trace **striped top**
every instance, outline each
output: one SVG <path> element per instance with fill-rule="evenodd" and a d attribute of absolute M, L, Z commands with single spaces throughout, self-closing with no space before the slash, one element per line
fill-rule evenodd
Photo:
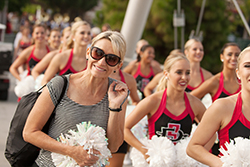
<path fill-rule="evenodd" d="M 108 122 L 109 114 L 108 105 L 109 107 L 108 94 L 107 92 L 101 101 L 96 104 L 92 105 L 87 105 L 89 106 L 79 104 L 70 99 L 67 95 L 68 85 L 67 85 L 65 93 L 61 101 L 58 105 L 55 111 L 55 116 L 52 121 L 49 130 L 48 135 L 55 139 L 59 137 L 62 133 L 67 133 L 71 128 L 72 130 L 76 129 L 76 124 L 87 121 L 91 121 L 91 123 L 104 128 L 106 132 Z M 63 86 L 64 82 L 62 77 L 58 76 L 52 79 L 47 85 L 51 98 L 55 106 L 60 96 Z M 54 167 L 51 156 L 51 152 L 42 149 L 36 161 L 38 166 L 47 167 Z M 115 80 L 109 77 L 109 85 Z M 66 75 L 68 82 L 70 75 Z"/>

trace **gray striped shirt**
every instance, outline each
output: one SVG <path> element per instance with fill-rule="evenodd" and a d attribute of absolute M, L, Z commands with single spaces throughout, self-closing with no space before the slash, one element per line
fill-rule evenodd
<path fill-rule="evenodd" d="M 67 96 L 68 86 L 67 84 L 65 93 L 61 101 L 55 110 L 55 116 L 52 121 L 49 130 L 48 135 L 56 140 L 63 132 L 63 134 L 67 133 L 71 129 L 76 129 L 76 124 L 87 121 L 85 122 L 91 121 L 91 123 L 104 128 L 106 132 L 109 115 L 109 111 L 108 109 L 109 103 L 108 98 L 108 94 L 106 93 L 102 100 L 96 104 L 87 106 L 78 104 L 72 100 Z M 52 100 L 55 106 L 60 96 L 61 92 L 63 88 L 64 82 L 62 77 L 57 76 L 50 81 L 47 86 Z M 36 161 L 37 165 L 41 167 L 54 167 L 51 156 L 51 152 L 42 149 Z M 109 77 L 109 85 L 115 80 Z M 69 81 L 69 75 L 67 75 L 67 80 Z"/>

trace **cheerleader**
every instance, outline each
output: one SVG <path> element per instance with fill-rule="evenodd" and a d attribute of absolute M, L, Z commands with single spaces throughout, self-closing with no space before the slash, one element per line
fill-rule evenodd
<path fill-rule="evenodd" d="M 50 63 L 53 57 L 57 54 L 62 52 L 63 51 L 67 50 L 67 41 L 69 37 L 71 32 L 71 28 L 70 27 L 66 27 L 63 31 L 62 33 L 61 44 L 58 50 L 53 51 L 49 53 L 36 65 L 32 71 L 32 75 L 35 79 L 46 70 Z"/>
<path fill-rule="evenodd" d="M 147 151 L 148 151 L 144 146 L 134 135 L 131 130 L 146 114 L 148 118 L 148 134 L 150 139 L 155 135 L 169 138 L 174 144 L 180 140 L 190 135 L 194 118 L 196 117 L 200 120 L 205 110 L 204 106 L 199 99 L 185 92 L 187 86 L 190 79 L 190 65 L 188 59 L 182 54 L 177 55 L 170 55 L 167 59 L 164 68 L 164 76 L 159 83 L 160 87 L 166 88 L 151 95 L 142 100 L 135 108 L 131 114 L 126 118 L 125 123 L 124 137 L 126 142 L 130 145 L 134 147 L 138 150 L 144 155 L 145 159 L 147 159 L 148 155 L 146 155 Z"/>
<path fill-rule="evenodd" d="M 235 94 L 239 92 L 241 88 L 240 87 L 238 79 L 237 79 L 235 71 L 237 63 L 237 58 L 240 52 L 240 49 L 238 45 L 234 43 L 226 43 L 221 50 L 220 57 L 220 58 L 223 63 L 223 70 L 203 83 L 200 87 L 192 91 L 191 94 L 201 99 L 202 97 L 208 93 L 211 95 L 213 101 L 217 100 L 215 99 L 226 97 Z"/>
<path fill-rule="evenodd" d="M 18 68 L 24 65 L 27 65 L 28 75 L 30 75 L 32 70 L 37 63 L 49 52 L 50 52 L 51 48 L 48 46 L 46 44 L 45 36 L 46 28 L 45 26 L 41 24 L 38 24 L 33 27 L 33 31 L 32 36 L 34 40 L 35 44 L 30 46 L 21 52 L 17 59 L 11 65 L 9 70 L 12 75 L 18 80 L 21 81 L 21 78 L 18 71 Z"/>
<path fill-rule="evenodd" d="M 219 157 L 212 154 L 203 147 L 217 131 L 220 142 L 220 146 L 223 147 L 225 143 L 230 141 L 237 137 L 249 138 L 250 134 L 250 106 L 248 102 L 250 97 L 250 46 L 241 52 L 238 58 L 238 62 L 236 70 L 237 77 L 241 82 L 241 92 L 235 95 L 229 97 L 216 100 L 206 112 L 195 132 L 187 148 L 187 154 L 191 157 L 199 161 L 204 164 L 208 165 L 212 167 L 221 167 L 223 164 Z"/>

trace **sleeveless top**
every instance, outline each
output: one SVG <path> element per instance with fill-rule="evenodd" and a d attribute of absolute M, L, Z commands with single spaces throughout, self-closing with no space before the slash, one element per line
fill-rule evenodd
<path fill-rule="evenodd" d="M 219 131 L 218 132 L 218 137 L 220 142 L 220 146 L 222 146 L 224 147 L 225 142 L 231 142 L 229 141 L 237 137 L 249 138 L 250 134 L 250 121 L 246 118 L 242 112 L 242 102 L 241 93 L 239 93 L 238 96 L 237 101 L 235 106 L 233 115 L 230 122 L 222 129 Z"/>
<path fill-rule="evenodd" d="M 108 123 L 109 116 L 109 112 L 108 108 L 109 104 L 108 98 L 108 94 L 107 92 L 101 101 L 93 105 L 82 105 L 71 100 L 67 95 L 68 87 L 70 85 L 67 85 L 65 93 L 62 99 L 59 104 L 55 110 L 55 117 L 53 118 L 49 128 L 48 135 L 56 140 L 61 134 L 61 133 L 66 134 L 71 129 L 76 131 L 76 125 L 82 122 L 86 122 L 91 121 L 91 123 L 101 127 L 106 131 Z M 47 87 L 54 105 L 56 105 L 58 99 L 59 99 L 64 83 L 63 78 L 59 76 L 55 76 L 49 83 L 48 81 Z M 51 156 L 51 152 L 41 149 L 38 158 L 36 159 L 36 163 L 38 166 L 49 167 L 54 167 Z M 109 77 L 109 85 L 115 80 Z M 67 75 L 68 83 L 70 75 Z"/>
<path fill-rule="evenodd" d="M 41 59 L 37 59 L 39 58 L 35 57 L 34 52 L 35 48 L 34 46 L 33 50 L 32 50 L 30 55 L 27 61 L 27 65 L 28 75 L 30 75 L 32 70 L 34 67 Z M 51 52 L 50 51 L 47 45 L 46 47 L 47 53 Z"/>
<path fill-rule="evenodd" d="M 27 42 L 21 41 L 20 40 L 19 47 L 23 50 L 30 46 L 31 44 L 31 42 Z"/>
<path fill-rule="evenodd" d="M 80 71 L 76 71 L 71 65 L 73 58 L 73 47 L 70 53 L 70 55 L 68 61 L 66 65 L 59 73 L 59 75 L 67 75 L 68 74 L 80 72 Z M 86 64 L 86 67 L 82 70 L 81 71 L 82 71 L 86 70 L 87 66 Z M 86 63 L 87 65 L 87 62 Z"/>
<path fill-rule="evenodd" d="M 146 76 L 143 74 L 142 74 L 140 70 L 141 66 L 140 62 L 139 62 L 137 71 L 136 72 L 133 77 L 136 79 L 137 87 L 137 88 L 142 94 L 142 98 L 145 98 L 144 92 L 143 94 L 144 89 L 148 83 L 152 80 L 155 74 L 154 75 L 153 69 L 154 68 L 150 67 L 150 73 Z"/>
<path fill-rule="evenodd" d="M 119 69 L 119 73 L 121 78 L 121 81 L 126 84 L 124 75 L 123 74 L 121 70 L 122 69 Z"/>
<path fill-rule="evenodd" d="M 180 140 L 184 138 L 189 136 L 191 132 L 193 122 L 195 115 L 191 107 L 188 99 L 186 93 L 184 93 L 185 104 L 186 108 L 185 109 L 180 115 L 176 116 L 171 113 L 166 107 L 167 97 L 167 89 L 165 89 L 159 107 L 152 117 L 148 119 L 148 123 L 149 137 L 151 139 L 153 135 L 161 136 L 166 137 L 172 141 L 175 144 Z"/>
<path fill-rule="evenodd" d="M 193 86 L 188 85 L 185 90 L 186 92 L 190 92 L 195 89 L 199 87 L 205 80 L 203 74 L 201 67 L 200 69 L 201 78 L 201 82 L 198 86 L 194 87 L 191 87 Z"/>
<path fill-rule="evenodd" d="M 224 88 L 224 82 L 223 73 L 221 72 L 219 84 L 219 87 L 216 93 L 212 98 L 213 103 L 216 99 L 226 97 L 239 93 L 241 89 L 241 85 L 239 85 L 239 87 L 237 91 L 235 93 L 231 94 Z"/>

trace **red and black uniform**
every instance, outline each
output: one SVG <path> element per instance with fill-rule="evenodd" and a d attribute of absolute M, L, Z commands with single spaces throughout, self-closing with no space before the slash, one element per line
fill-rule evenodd
<path fill-rule="evenodd" d="M 76 73 L 80 72 L 80 71 L 76 71 L 72 66 L 71 64 L 73 59 L 73 47 L 70 53 L 70 55 L 68 61 L 66 65 L 59 73 L 59 75 L 66 75 L 72 73 Z M 82 70 L 81 71 L 82 71 L 86 70 L 87 66 L 86 64 L 86 67 Z"/>
<path fill-rule="evenodd" d="M 21 41 L 20 40 L 19 47 L 23 50 L 30 46 L 31 44 L 31 42 L 27 42 Z"/>
<path fill-rule="evenodd" d="M 189 85 L 187 86 L 185 90 L 186 92 L 190 92 L 194 90 L 195 89 L 196 89 L 205 81 L 203 73 L 201 68 L 200 67 L 201 80 L 202 80 L 200 84 L 198 86 L 194 87 L 193 87 Z"/>
<path fill-rule="evenodd" d="M 227 97 L 235 94 L 239 93 L 241 89 L 241 85 L 240 84 L 238 90 L 234 93 L 232 94 L 227 91 L 224 87 L 224 81 L 223 72 L 221 72 L 219 84 L 219 87 L 216 93 L 212 98 L 213 103 L 216 99 L 221 98 Z M 212 153 L 215 155 L 219 155 L 219 144 L 217 143 L 216 142 L 212 148 Z"/>
<path fill-rule="evenodd" d="M 229 123 L 222 129 L 218 132 L 218 135 L 220 146 L 223 146 L 225 149 L 225 142 L 231 143 L 230 142 L 230 140 L 232 140 L 237 137 L 249 138 L 250 134 L 250 121 L 246 118 L 242 112 L 242 102 L 241 93 L 239 93 L 238 96 L 237 101 L 235 106 L 233 115 Z"/>
<path fill-rule="evenodd" d="M 32 70 L 34 67 L 41 59 L 37 59 L 39 58 L 35 57 L 34 52 L 35 48 L 34 46 L 33 50 L 32 50 L 30 55 L 27 61 L 27 67 L 28 65 L 27 69 L 28 71 L 28 75 L 30 75 Z M 48 46 L 46 46 L 47 53 L 51 52 L 50 51 Z"/>
<path fill-rule="evenodd" d="M 213 103 L 216 99 L 226 97 L 239 93 L 241 89 L 241 85 L 239 85 L 239 87 L 237 91 L 235 93 L 231 94 L 224 88 L 224 84 L 223 79 L 224 81 L 223 73 L 221 72 L 219 84 L 219 87 L 216 93 L 212 98 Z"/>
<path fill-rule="evenodd" d="M 166 107 L 167 97 L 167 90 L 166 88 L 163 94 L 161 102 L 159 107 L 152 117 L 148 119 L 148 124 L 149 136 L 150 140 L 154 135 L 166 137 L 172 141 L 175 144 L 180 140 L 190 135 L 192 128 L 193 121 L 195 117 L 195 115 L 191 107 L 187 96 L 185 92 L 184 94 L 185 104 L 186 108 L 185 109 L 180 115 L 176 116 L 171 113 Z"/>
<path fill-rule="evenodd" d="M 148 83 L 152 80 L 155 75 L 153 71 L 153 69 L 154 68 L 150 67 L 150 73 L 146 76 L 141 73 L 140 69 L 141 65 L 139 61 L 137 72 L 136 70 L 136 72 L 133 77 L 136 79 L 137 87 L 137 88 L 142 94 L 142 99 L 145 98 L 144 92 L 143 94 L 144 89 Z"/>

